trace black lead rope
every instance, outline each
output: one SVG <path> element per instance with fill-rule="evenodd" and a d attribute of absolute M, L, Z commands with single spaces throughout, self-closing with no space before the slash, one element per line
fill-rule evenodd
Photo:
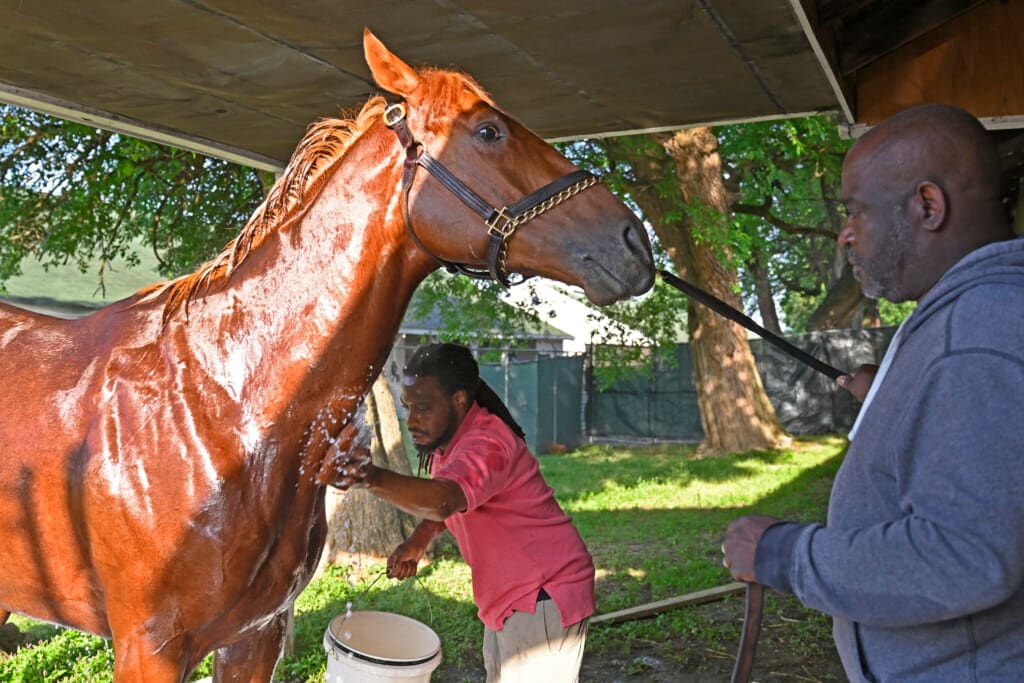
<path fill-rule="evenodd" d="M 721 300 L 665 270 L 660 270 L 659 273 L 664 281 L 700 303 L 710 308 L 720 315 L 737 323 L 758 335 L 796 359 L 834 380 L 840 376 L 847 374 L 807 353 L 786 340 L 765 329 L 750 318 Z"/>
<path fill-rule="evenodd" d="M 414 243 L 450 272 L 462 274 L 477 279 L 492 279 L 507 287 L 511 285 L 506 269 L 508 242 L 518 226 L 538 216 L 599 182 L 599 178 L 588 171 L 578 170 L 555 180 L 508 206 L 500 208 L 490 205 L 423 148 L 422 144 L 416 141 L 407 125 L 404 105 L 400 103 L 388 106 L 383 115 L 384 123 L 395 132 L 406 153 L 403 174 L 403 214 L 407 231 Z M 488 270 L 481 270 L 442 259 L 424 246 L 413 229 L 409 209 L 409 193 L 418 167 L 423 168 L 461 201 L 483 219 L 488 230 L 489 240 L 487 252 Z"/>
<path fill-rule="evenodd" d="M 763 586 L 758 583 L 747 583 L 743 629 L 731 680 L 732 683 L 747 683 L 750 679 L 753 669 L 755 655 L 760 632 L 763 609 Z"/>

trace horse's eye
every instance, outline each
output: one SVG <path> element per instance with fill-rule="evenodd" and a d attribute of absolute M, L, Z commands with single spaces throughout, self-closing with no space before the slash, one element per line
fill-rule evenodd
<path fill-rule="evenodd" d="M 499 129 L 495 126 L 491 124 L 486 124 L 477 129 L 476 133 L 476 137 L 485 142 L 490 143 L 495 142 L 502 138 L 502 135 Z"/>

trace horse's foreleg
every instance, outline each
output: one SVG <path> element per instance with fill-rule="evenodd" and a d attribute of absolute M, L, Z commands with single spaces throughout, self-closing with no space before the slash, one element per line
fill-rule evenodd
<path fill-rule="evenodd" d="M 189 666 L 187 657 L 181 645 L 181 638 L 176 638 L 161 645 L 154 642 L 150 635 L 144 632 L 119 635 L 116 631 L 113 640 L 115 656 L 114 679 L 117 683 L 183 683 L 187 677 Z"/>
<path fill-rule="evenodd" d="M 282 652 L 286 633 L 287 612 L 277 615 L 262 627 L 230 645 L 216 650 L 214 655 L 213 678 L 214 683 L 270 683 L 274 670 Z"/>

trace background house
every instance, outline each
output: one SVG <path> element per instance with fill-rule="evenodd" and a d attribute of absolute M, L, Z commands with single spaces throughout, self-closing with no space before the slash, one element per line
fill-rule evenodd
<path fill-rule="evenodd" d="M 564 341 L 562 347 L 566 353 L 582 354 L 586 352 L 587 347 L 602 342 L 607 331 L 614 328 L 619 342 L 632 345 L 649 346 L 652 342 L 648 337 L 608 317 L 592 304 L 586 303 L 581 290 L 551 280 L 535 279 L 519 286 L 509 288 L 503 295 L 503 300 L 514 306 L 538 311 L 543 319 L 560 328 L 573 331 Z"/>

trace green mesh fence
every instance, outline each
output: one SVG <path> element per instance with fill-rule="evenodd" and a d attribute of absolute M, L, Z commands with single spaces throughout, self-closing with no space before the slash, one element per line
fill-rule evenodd
<path fill-rule="evenodd" d="M 602 391 L 590 390 L 587 406 L 587 433 L 598 438 L 633 438 L 696 441 L 702 437 L 702 432 L 695 388 L 693 381 L 692 359 L 688 345 L 679 345 L 676 350 L 676 365 L 657 360 L 649 377 L 638 372 L 629 378 L 620 380 Z"/>
<path fill-rule="evenodd" d="M 703 437 L 689 345 L 683 344 L 676 349 L 676 366 L 658 361 L 649 378 L 638 373 L 601 391 L 587 390 L 586 434 L 593 439 L 627 439 L 698 441 Z M 792 434 L 841 433 L 849 429 L 857 415 L 859 404 L 848 392 L 838 389 L 834 382 L 761 339 L 750 339 L 751 349 L 767 395 L 784 427 Z M 789 336 L 788 340 L 817 358 L 841 370 L 850 370 L 864 363 L 879 363 L 896 329 L 889 327 L 857 331 L 839 330 Z"/>
<path fill-rule="evenodd" d="M 676 364 L 658 362 L 649 376 L 638 373 L 597 392 L 584 356 L 544 357 L 529 362 L 481 363 L 481 376 L 508 405 L 511 413 L 524 429 L 528 446 L 537 454 L 575 447 L 585 440 L 656 440 L 695 442 L 703 437 L 689 345 L 683 344 L 676 348 Z M 834 382 L 762 340 L 751 339 L 751 348 L 767 394 L 785 428 L 793 434 L 842 433 L 850 428 L 860 406 L 848 393 L 837 388 Z M 896 328 L 881 328 L 860 331 L 842 330 L 790 336 L 789 340 L 804 350 L 839 369 L 848 370 L 870 361 L 878 364 Z"/>
<path fill-rule="evenodd" d="M 569 356 L 565 357 L 542 357 L 533 361 L 480 364 L 481 376 L 504 401 L 515 419 L 523 427 L 528 445 L 535 454 L 542 454 L 565 447 L 574 448 L 580 444 L 582 437 L 581 408 L 583 400 L 584 356 Z"/>

